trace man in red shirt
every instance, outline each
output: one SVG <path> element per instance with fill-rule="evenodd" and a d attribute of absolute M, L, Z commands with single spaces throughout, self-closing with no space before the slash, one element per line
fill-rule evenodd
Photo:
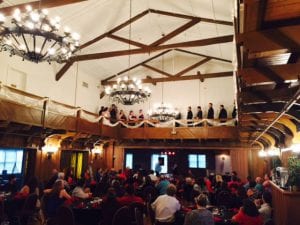
<path fill-rule="evenodd" d="M 144 202 L 142 198 L 134 195 L 134 187 L 132 185 L 128 185 L 126 188 L 126 193 L 123 197 L 117 198 L 117 200 L 121 206 L 128 205 L 134 202 L 140 203 L 144 204 Z"/>

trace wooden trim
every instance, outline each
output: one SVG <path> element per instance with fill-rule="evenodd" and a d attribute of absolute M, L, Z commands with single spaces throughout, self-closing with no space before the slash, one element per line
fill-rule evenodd
<path fill-rule="evenodd" d="M 172 75 L 166 72 L 151 66 L 146 64 L 142 64 L 143 67 L 147 68 L 156 72 L 162 75 L 169 76 L 167 77 L 172 77 Z"/>
<path fill-rule="evenodd" d="M 175 77 L 179 77 L 192 70 L 193 69 L 198 67 L 202 65 L 211 60 L 211 58 L 206 58 L 202 60 L 201 60 L 198 62 L 186 68 L 174 75 Z"/>

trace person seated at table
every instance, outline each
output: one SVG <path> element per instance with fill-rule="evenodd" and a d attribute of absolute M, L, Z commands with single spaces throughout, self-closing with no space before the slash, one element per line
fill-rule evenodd
<path fill-rule="evenodd" d="M 122 187 L 120 181 L 116 179 L 117 180 L 112 181 L 112 186 L 114 189 L 117 197 L 121 197 L 125 195 L 126 191 L 125 193 L 125 190 L 123 186 Z"/>
<path fill-rule="evenodd" d="M 101 209 L 102 219 L 100 222 L 100 225 L 111 225 L 112 223 L 113 217 L 116 211 L 121 207 L 118 201 L 117 200 L 116 194 L 114 188 L 108 188 L 106 195 L 103 197 L 103 201 L 101 205 Z"/>
<path fill-rule="evenodd" d="M 128 185 L 125 190 L 126 190 L 126 194 L 123 197 L 117 198 L 118 201 L 121 206 L 128 205 L 134 202 L 135 202 L 139 203 L 144 204 L 144 202 L 142 198 L 135 195 L 134 193 L 134 189 L 133 185 Z"/>
<path fill-rule="evenodd" d="M 262 217 L 265 224 L 269 219 L 270 221 L 272 214 L 272 206 L 271 208 L 272 197 L 271 193 L 267 191 L 265 191 L 262 195 L 262 201 L 259 199 L 255 200 L 254 202 L 256 205 L 258 209 L 259 213 Z"/>
<path fill-rule="evenodd" d="M 187 214 L 185 217 L 184 225 L 214 225 L 214 219 L 212 214 L 208 209 L 207 211 L 206 207 L 208 203 L 208 199 L 206 195 L 205 194 L 201 194 L 195 198 L 196 208 Z"/>
<path fill-rule="evenodd" d="M 249 189 L 250 182 L 252 181 L 252 177 L 251 176 L 247 176 L 246 180 L 247 178 L 247 181 L 243 186 L 247 192 L 248 188 Z"/>
<path fill-rule="evenodd" d="M 247 195 L 249 200 L 254 201 L 254 200 L 259 198 L 259 193 L 257 189 L 255 189 L 256 183 L 255 181 L 251 181 L 249 185 L 249 189 L 247 191 Z"/>
<path fill-rule="evenodd" d="M 186 200 L 188 202 L 192 202 L 193 200 L 193 190 L 194 180 L 192 178 L 188 177 L 185 179 L 185 183 L 183 185 L 183 196 L 184 200 Z"/>
<path fill-rule="evenodd" d="M 170 183 L 166 178 L 165 176 L 161 175 L 160 174 L 158 185 L 157 183 L 156 188 L 157 190 L 159 195 L 163 195 L 166 194 L 168 186 L 170 185 Z"/>
<path fill-rule="evenodd" d="M 65 179 L 65 173 L 63 172 L 59 172 L 58 175 L 57 181 L 60 180 L 62 181 L 65 189 L 70 190 L 70 185 L 69 184 Z"/>
<path fill-rule="evenodd" d="M 54 184 L 52 188 L 53 189 L 48 189 L 44 190 L 46 200 L 45 203 L 45 210 L 48 218 L 52 218 L 55 217 L 57 210 L 64 202 L 66 200 L 71 200 L 72 198 L 66 191 L 64 188 L 64 185 L 62 180 L 57 180 Z"/>
<path fill-rule="evenodd" d="M 270 180 L 271 182 L 270 177 L 268 174 L 265 174 L 264 177 L 264 182 L 262 183 L 264 190 L 265 191 L 269 191 L 270 193 L 272 188 L 271 187 Z"/>
<path fill-rule="evenodd" d="M 69 167 L 66 171 L 66 173 L 65 178 L 68 183 L 70 186 L 75 184 L 75 182 L 74 171 L 73 173 L 74 169 L 73 167 Z"/>
<path fill-rule="evenodd" d="M 256 177 L 255 181 L 256 181 L 255 189 L 260 193 L 258 194 L 262 194 L 264 190 L 263 184 L 261 183 L 263 183 L 263 179 L 260 177 Z"/>
<path fill-rule="evenodd" d="M 93 195 L 89 192 L 85 192 L 83 188 L 84 184 L 84 180 L 83 179 L 79 179 L 76 185 L 76 186 L 72 192 L 72 196 L 80 199 L 86 199 L 91 197 Z"/>
<path fill-rule="evenodd" d="M 175 219 L 175 213 L 180 210 L 181 206 L 179 202 L 175 197 L 177 190 L 175 186 L 176 185 L 171 184 L 167 187 L 166 194 L 159 196 L 151 205 L 151 206 L 155 213 L 156 225 L 160 225 L 160 223 L 174 223 Z"/>
<path fill-rule="evenodd" d="M 242 186 L 236 186 L 232 188 L 232 208 L 239 209 L 242 205 L 244 200 L 247 199 L 247 194 L 245 188 Z"/>
<path fill-rule="evenodd" d="M 243 205 L 240 209 L 238 213 L 232 217 L 232 221 L 237 223 L 240 225 L 263 225 L 263 220 L 261 216 L 260 216 L 255 204 L 251 201 L 247 199 L 243 201 Z"/>
<path fill-rule="evenodd" d="M 148 175 L 150 178 L 152 182 L 156 183 L 158 181 L 158 177 L 154 174 L 154 170 L 150 170 L 149 173 L 149 175 Z"/>
<path fill-rule="evenodd" d="M 55 168 L 53 168 L 51 173 L 52 175 L 48 182 L 47 183 L 45 187 L 47 189 L 51 189 L 54 184 L 58 178 L 58 170 Z"/>
<path fill-rule="evenodd" d="M 36 177 L 30 177 L 25 183 L 25 184 L 21 189 L 19 193 L 25 196 L 27 196 L 32 193 L 34 193 L 38 195 L 39 195 L 38 180 Z"/>
<path fill-rule="evenodd" d="M 12 174 L 11 173 L 8 177 L 8 183 L 6 183 L 3 187 L 3 191 L 5 192 L 9 192 L 13 194 L 15 194 L 17 191 L 18 190 L 16 180 L 17 182 L 16 176 Z"/>

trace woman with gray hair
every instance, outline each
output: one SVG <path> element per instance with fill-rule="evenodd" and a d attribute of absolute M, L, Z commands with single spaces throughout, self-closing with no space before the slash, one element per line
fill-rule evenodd
<path fill-rule="evenodd" d="M 186 215 L 184 223 L 184 225 L 214 225 L 214 221 L 212 213 L 208 210 L 206 208 L 207 202 L 208 204 L 208 199 L 206 195 L 205 194 L 201 194 L 195 198 L 195 200 L 197 208 Z"/>

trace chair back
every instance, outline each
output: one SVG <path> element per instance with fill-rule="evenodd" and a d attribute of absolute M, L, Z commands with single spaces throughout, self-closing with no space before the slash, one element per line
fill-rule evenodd
<path fill-rule="evenodd" d="M 139 210 L 141 209 L 135 208 L 135 221 L 136 225 L 144 225 L 144 220 L 142 212 Z"/>
<path fill-rule="evenodd" d="M 231 193 L 227 191 L 222 191 L 217 195 L 216 204 L 217 202 L 217 206 L 222 206 L 226 208 L 231 208 L 233 204 L 233 198 Z"/>
<path fill-rule="evenodd" d="M 155 223 L 155 213 L 151 206 L 151 203 L 149 202 L 146 203 L 148 217 L 150 218 L 151 225 L 154 225 Z"/>
<path fill-rule="evenodd" d="M 151 203 L 156 199 L 157 195 L 157 191 L 154 187 L 150 186 L 146 187 L 143 191 L 143 198 L 145 201 L 146 202 L 151 202 Z"/>
<path fill-rule="evenodd" d="M 75 225 L 75 221 L 74 217 L 73 212 L 69 207 L 62 205 L 64 206 L 60 206 L 57 212 L 56 220 L 58 225 Z"/>
<path fill-rule="evenodd" d="M 112 225 L 131 225 L 131 221 L 130 210 L 128 206 L 124 206 L 122 207 L 116 211 L 113 217 L 112 221 Z"/>
<path fill-rule="evenodd" d="M 136 214 L 137 210 L 143 219 L 144 208 L 145 208 L 144 204 L 137 202 L 133 202 L 127 207 L 129 207 L 130 213 L 130 219 L 132 224 L 137 224 L 138 222 L 136 216 L 137 216 Z"/>

